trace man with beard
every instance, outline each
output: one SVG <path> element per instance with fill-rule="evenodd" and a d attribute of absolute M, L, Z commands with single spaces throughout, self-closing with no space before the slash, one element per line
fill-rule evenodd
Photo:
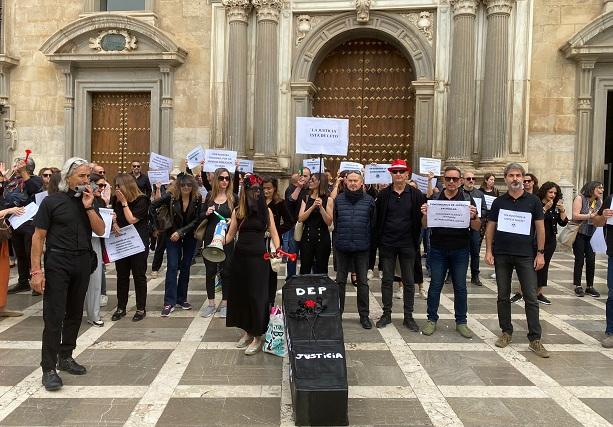
<path fill-rule="evenodd" d="M 528 327 L 529 348 L 540 357 L 546 358 L 550 355 L 541 342 L 541 328 L 539 318 L 539 305 L 537 299 L 537 271 L 545 265 L 544 254 L 545 237 L 544 218 L 541 200 L 524 190 L 523 181 L 525 169 L 517 163 L 511 163 L 504 169 L 504 178 L 508 188 L 508 192 L 494 200 L 488 215 L 488 223 L 486 233 L 486 251 L 485 260 L 490 265 L 495 265 L 495 269 L 498 292 L 497 303 L 499 323 L 503 333 L 494 344 L 502 349 L 512 342 L 511 304 L 509 296 L 511 291 L 511 281 L 513 270 L 517 272 L 525 303 L 525 309 Z"/>
<path fill-rule="evenodd" d="M 34 219 L 35 231 L 32 240 L 31 261 L 32 259 L 31 284 L 32 289 L 43 294 L 43 313 L 44 327 L 42 339 L 42 356 L 41 365 L 43 372 L 42 383 L 48 391 L 59 390 L 64 384 L 57 373 L 56 368 L 74 375 L 82 375 L 86 373 L 86 368 L 77 363 L 72 357 L 82 319 L 84 302 L 93 264 L 91 239 L 92 231 L 99 235 L 104 234 L 105 224 L 93 204 L 94 195 L 89 186 L 90 165 L 88 161 L 78 158 L 70 158 L 63 166 L 58 192 L 53 193 L 44 199 Z M 45 243 L 45 272 L 42 271 L 40 261 Z"/>

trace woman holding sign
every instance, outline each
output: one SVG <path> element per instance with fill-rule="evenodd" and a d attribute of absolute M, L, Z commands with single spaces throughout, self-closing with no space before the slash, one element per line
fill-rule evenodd
<path fill-rule="evenodd" d="M 327 194 L 328 182 L 326 174 L 316 173 L 311 176 L 309 183 L 310 195 L 304 200 L 302 200 L 298 220 L 304 224 L 303 232 L 300 249 L 301 263 L 300 274 L 310 274 L 312 269 L 315 274 L 327 274 L 328 270 L 328 262 L 331 251 L 331 244 L 330 233 L 328 227 L 332 224 L 333 218 L 333 200 L 329 198 Z"/>
<path fill-rule="evenodd" d="M 142 240 L 145 248 L 143 252 L 120 259 L 115 262 L 117 273 L 117 308 L 112 316 L 111 321 L 117 321 L 126 315 L 130 278 L 130 271 L 133 278 L 136 297 L 136 311 L 132 319 L 134 321 L 141 321 L 146 315 L 147 280 L 146 273 L 149 242 L 148 215 L 150 202 L 148 197 L 140 191 L 136 181 L 132 175 L 121 173 L 116 176 L 114 181 L 115 193 L 111 198 L 111 205 L 116 215 L 116 219 L 113 223 L 113 232 L 118 233 L 120 228 L 133 224 Z"/>

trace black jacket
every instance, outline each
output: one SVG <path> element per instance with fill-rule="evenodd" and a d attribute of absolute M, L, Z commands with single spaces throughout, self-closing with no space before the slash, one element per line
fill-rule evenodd
<path fill-rule="evenodd" d="M 200 222 L 202 207 L 202 200 L 199 194 L 196 198 L 190 199 L 190 203 L 184 215 L 181 200 L 172 198 L 172 194 L 168 192 L 159 199 L 151 203 L 151 217 L 154 218 L 159 208 L 164 204 L 172 206 L 171 212 L 173 223 L 172 229 L 167 230 L 167 235 L 170 236 L 174 231 L 178 232 L 181 237 L 193 232 L 195 228 Z"/>
<path fill-rule="evenodd" d="M 342 192 L 335 200 L 334 207 L 334 245 L 336 249 L 342 252 L 359 252 L 369 250 L 371 243 L 372 230 L 375 219 L 375 203 L 373 198 L 365 192 L 359 200 L 353 203 L 347 198 L 346 192 Z"/>
<path fill-rule="evenodd" d="M 407 186 L 411 196 L 411 205 L 414 207 L 410 213 L 411 217 L 412 233 L 413 242 L 415 250 L 418 250 L 421 233 L 421 221 L 422 217 L 421 208 L 422 204 L 426 202 L 426 198 L 420 191 L 413 188 L 414 187 Z M 378 248 L 380 245 L 380 241 L 385 223 L 387 218 L 387 211 L 390 197 L 394 187 L 391 185 L 379 192 L 376 202 L 376 222 L 374 236 L 374 243 Z"/>

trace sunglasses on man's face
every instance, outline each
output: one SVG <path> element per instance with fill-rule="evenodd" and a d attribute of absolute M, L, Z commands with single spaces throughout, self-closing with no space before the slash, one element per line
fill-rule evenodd
<path fill-rule="evenodd" d="M 532 181 L 531 179 L 527 179 L 523 180 L 523 182 L 524 184 L 529 183 L 533 182 Z"/>
<path fill-rule="evenodd" d="M 402 174 L 406 172 L 405 170 L 392 170 L 391 173 L 394 174 Z"/>
<path fill-rule="evenodd" d="M 137 169 L 141 168 L 141 165 L 132 165 L 132 168 Z"/>
<path fill-rule="evenodd" d="M 461 178 L 459 177 L 453 177 L 445 176 L 444 178 L 445 182 L 459 182 Z"/>
<path fill-rule="evenodd" d="M 465 179 L 465 180 L 469 181 L 473 181 L 476 179 L 473 177 L 467 177 L 463 179 Z"/>
<path fill-rule="evenodd" d="M 230 182 L 230 177 L 228 176 L 220 176 L 216 179 L 218 179 L 218 181 L 223 182 L 221 181 L 226 181 Z"/>

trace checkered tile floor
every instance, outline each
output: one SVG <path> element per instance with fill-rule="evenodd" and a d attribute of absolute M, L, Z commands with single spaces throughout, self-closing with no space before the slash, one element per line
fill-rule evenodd
<path fill-rule="evenodd" d="M 403 328 L 400 300 L 394 300 L 394 324 L 384 329 L 362 330 L 358 322 L 355 293 L 348 294 L 343 325 L 345 334 L 349 388 L 349 418 L 351 425 L 529 426 L 604 426 L 613 424 L 613 351 L 602 348 L 598 341 L 603 337 L 606 293 L 606 259 L 598 259 L 596 286 L 603 296 L 599 299 L 574 297 L 572 290 L 572 256 L 557 252 L 552 264 L 547 295 L 554 304 L 540 307 L 544 344 L 552 353 L 551 359 L 540 359 L 529 351 L 522 303 L 513 304 L 514 343 L 504 350 L 493 346 L 498 330 L 495 284 L 489 277 L 493 270 L 482 265 L 482 289 L 469 285 L 469 325 L 476 335 L 468 341 L 454 331 L 452 288 L 446 285 L 442 298 L 437 332 L 430 338 Z M 0 425 L 39 426 L 74 425 L 94 426 L 203 425 L 293 425 L 287 361 L 264 353 L 249 357 L 233 347 L 240 331 L 226 328 L 223 319 L 199 317 L 198 310 L 205 302 L 203 264 L 193 266 L 189 296 L 195 310 L 174 312 L 170 319 L 159 316 L 163 295 L 163 277 L 149 280 L 148 317 L 140 323 L 132 323 L 129 316 L 115 323 L 109 320 L 115 305 L 115 270 L 108 269 L 109 304 L 103 313 L 104 328 L 90 327 L 84 320 L 74 357 L 88 368 L 88 375 L 78 377 L 62 374 L 65 386 L 60 392 L 48 393 L 42 387 L 39 367 L 42 324 L 42 300 L 27 293 L 9 296 L 9 309 L 25 311 L 24 317 L 0 319 Z M 381 313 L 380 282 L 371 280 L 371 319 L 376 320 Z M 420 326 L 425 320 L 425 300 L 416 299 L 415 316 Z M 129 303 L 131 312 L 135 309 L 133 295 Z"/>

